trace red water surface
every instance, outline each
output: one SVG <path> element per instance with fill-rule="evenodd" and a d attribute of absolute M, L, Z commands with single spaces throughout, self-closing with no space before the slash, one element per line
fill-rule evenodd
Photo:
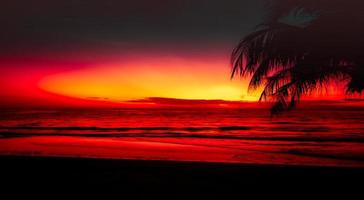
<path fill-rule="evenodd" d="M 269 110 L 252 107 L 243 108 L 235 107 L 178 107 L 95 109 L 62 109 L 52 110 L 48 109 L 36 110 L 3 110 L 0 116 L 0 154 L 5 155 L 51 156 L 84 157 L 126 159 L 192 161 L 267 164 L 300 165 L 345 166 L 364 167 L 364 110 L 363 106 L 337 103 L 333 104 L 320 102 L 274 118 L 270 118 Z"/>

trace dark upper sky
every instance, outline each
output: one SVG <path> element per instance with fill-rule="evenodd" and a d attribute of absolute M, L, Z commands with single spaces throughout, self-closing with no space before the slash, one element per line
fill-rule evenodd
<path fill-rule="evenodd" d="M 35 101 L 42 104 L 53 99 L 48 93 L 75 97 L 79 99 L 81 92 L 90 91 L 82 97 L 99 97 L 106 98 L 117 95 L 117 99 L 151 97 L 151 96 L 181 98 L 226 99 L 236 99 L 242 97 L 240 82 L 231 83 L 230 76 L 229 56 L 232 49 L 243 36 L 254 29 L 261 21 L 263 13 L 263 0 L 68 0 L 2 0 L 0 4 L 0 21 L 1 25 L 0 38 L 0 85 L 2 89 L 0 105 L 15 104 Z M 65 73 L 67 80 L 55 81 L 55 83 L 65 83 L 71 86 L 46 84 L 44 81 Z M 82 71 L 81 76 L 73 77 L 72 72 Z M 75 95 L 68 93 L 78 88 L 82 88 Z M 96 93 L 100 87 L 105 88 L 102 94 Z M 61 93 L 57 88 L 66 91 Z M 113 91 L 107 88 L 118 88 Z M 46 89 L 51 85 L 50 90 Z"/>
<path fill-rule="evenodd" d="M 215 44 L 234 44 L 245 34 L 253 29 L 260 21 L 262 17 L 262 0 L 142 0 L 135 0 L 131 1 L 117 0 L 34 0 L 30 1 L 18 0 L 5 0 L 0 7 L 2 30 L 0 34 L 0 47 L 1 53 L 10 52 L 26 48 L 35 50 L 39 48 L 54 49 L 77 47 L 83 48 L 103 44 L 123 43 L 127 44 L 152 46 L 189 44 L 193 46 L 201 46 Z"/>
<path fill-rule="evenodd" d="M 3 0 L 0 4 L 0 21 L 1 25 L 0 38 L 0 87 L 3 95 L 10 98 L 0 98 L 0 106 L 2 101 L 14 102 L 13 96 L 19 96 L 19 103 L 26 97 L 46 98 L 42 93 L 44 89 L 44 79 L 68 72 L 63 79 L 51 79 L 48 83 L 50 89 L 45 91 L 73 97 L 94 97 L 109 98 L 109 92 L 97 93 L 99 87 L 111 88 L 117 86 L 129 90 L 129 84 L 141 91 L 147 90 L 149 93 L 132 94 L 117 89 L 120 98 L 153 97 L 219 99 L 254 99 L 241 92 L 247 86 L 247 82 L 231 82 L 230 77 L 229 55 L 232 49 L 243 36 L 252 31 L 261 22 L 266 12 L 264 4 L 265 0 L 107 0 Z M 71 73 L 78 70 L 85 70 L 79 76 Z M 61 84 L 56 87 L 52 83 L 67 83 L 69 87 Z M 79 88 L 77 95 L 72 95 L 75 89 Z M 113 67 L 117 67 L 119 73 L 115 73 Z M 115 96 L 113 89 L 111 97 Z M 42 82 L 43 88 L 39 88 Z"/>

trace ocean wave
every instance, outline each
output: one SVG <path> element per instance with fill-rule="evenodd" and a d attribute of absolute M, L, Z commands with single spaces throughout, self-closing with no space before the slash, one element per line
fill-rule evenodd
<path fill-rule="evenodd" d="M 285 142 L 313 142 L 317 143 L 332 142 L 362 143 L 364 143 L 364 136 L 360 135 L 348 137 L 342 136 L 335 136 L 309 135 L 311 136 L 297 134 L 290 136 L 278 136 L 256 135 L 227 134 L 192 133 L 188 133 L 175 131 L 151 132 L 142 131 L 138 132 L 96 132 L 98 131 L 84 133 L 82 132 L 33 132 L 8 131 L 0 131 L 0 138 L 34 137 L 42 136 L 53 137 L 73 137 L 106 138 L 181 138 L 210 139 L 233 140 L 238 140 L 261 141 L 272 141 L 276 142 L 280 141 Z"/>
<path fill-rule="evenodd" d="M 65 130 L 67 131 L 72 130 L 85 131 L 89 130 L 92 131 L 92 130 L 97 131 L 127 131 L 134 130 L 155 131 L 169 131 L 173 130 L 188 131 L 194 132 L 198 131 L 213 130 L 225 131 L 240 130 L 249 130 L 253 129 L 253 127 L 245 126 L 231 126 L 209 127 L 85 127 L 79 126 L 51 127 L 29 126 L 14 126 L 12 127 L 0 127 L 0 131 L 3 130 L 61 130 L 59 131 Z"/>
<path fill-rule="evenodd" d="M 291 149 L 283 153 L 291 154 L 299 156 L 307 156 L 311 157 L 324 158 L 340 160 L 362 161 L 364 161 L 364 155 L 352 154 L 346 153 L 348 154 L 341 154 L 329 152 L 322 152 L 318 151 L 316 152 L 308 150 L 300 149 Z"/>

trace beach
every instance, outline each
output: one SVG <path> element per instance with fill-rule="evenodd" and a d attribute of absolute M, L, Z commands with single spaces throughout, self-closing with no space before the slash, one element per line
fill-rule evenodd
<path fill-rule="evenodd" d="M 364 160 L 364 28 L 363 0 L 234 0 L 228 1 L 208 0 L 116 1 L 79 0 L 25 1 L 11 0 L 0 5 L 2 28 L 0 41 L 0 199 L 38 199 L 44 197 L 51 200 L 57 198 L 67 199 L 86 198 L 106 199 L 116 193 L 118 199 L 229 199 L 255 199 L 259 197 L 278 199 L 285 197 L 292 199 L 348 199 L 354 195 L 363 200 Z"/>
<path fill-rule="evenodd" d="M 362 181 L 364 177 L 364 168 L 326 167 L 320 167 L 277 165 L 237 164 L 197 162 L 156 161 L 111 159 L 70 158 L 52 157 L 6 156 L 1 156 L 0 174 L 3 185 L 2 190 L 8 192 L 13 190 L 24 191 L 28 195 L 34 195 L 41 196 L 49 193 L 63 195 L 67 195 L 75 192 L 87 196 L 95 193 L 107 195 L 118 193 L 117 194 L 134 199 L 140 197 L 164 196 L 173 199 L 186 199 L 196 195 L 200 195 L 206 198 L 223 197 L 234 195 L 249 197 L 251 195 L 258 197 L 267 195 L 271 197 L 278 197 L 289 196 L 293 192 L 301 196 L 324 194 L 330 195 L 350 193 L 351 195 L 360 194 Z"/>
<path fill-rule="evenodd" d="M 233 108 L 216 109 L 184 108 L 76 110 L 5 110 L 0 115 L 0 174 L 3 185 L 3 191 L 22 190 L 34 195 L 43 194 L 39 191 L 51 191 L 58 194 L 67 194 L 74 192 L 85 194 L 99 193 L 106 194 L 110 192 L 144 198 L 153 195 L 166 195 L 172 199 L 187 199 L 192 194 L 199 194 L 205 198 L 230 195 L 288 195 L 287 191 L 293 191 L 305 196 L 317 192 L 325 194 L 345 193 L 349 191 L 351 195 L 361 190 L 359 182 L 364 180 L 364 148 L 363 115 L 364 111 L 362 107 L 342 106 L 336 105 L 329 107 L 309 107 L 272 119 L 267 110 L 251 108 L 247 109 Z"/>

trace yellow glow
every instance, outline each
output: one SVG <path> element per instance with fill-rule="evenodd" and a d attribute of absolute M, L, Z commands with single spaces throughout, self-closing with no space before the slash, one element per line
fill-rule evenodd
<path fill-rule="evenodd" d="M 44 78 L 39 84 L 42 89 L 54 93 L 72 97 L 87 99 L 92 98 L 113 101 L 122 101 L 152 97 L 158 97 L 188 99 L 214 99 L 256 101 L 258 96 L 250 96 L 246 94 L 245 89 L 246 82 L 239 80 L 230 80 L 229 74 L 230 70 L 229 65 L 225 61 L 214 60 L 205 62 L 191 59 L 167 58 L 157 59 L 152 59 L 139 61 L 111 63 L 103 66 L 94 66 L 80 70 L 57 74 Z"/>

